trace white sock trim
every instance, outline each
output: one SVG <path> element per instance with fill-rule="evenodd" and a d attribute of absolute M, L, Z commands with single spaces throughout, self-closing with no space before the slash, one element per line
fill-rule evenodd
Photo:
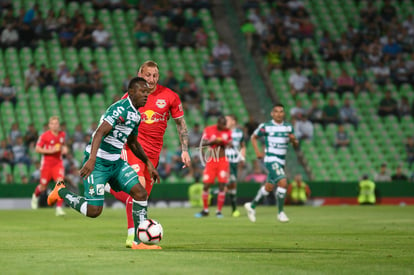
<path fill-rule="evenodd" d="M 87 214 L 87 202 L 85 202 L 81 205 L 80 209 L 80 213 L 82 213 L 85 217 Z"/>
<path fill-rule="evenodd" d="M 260 190 L 261 194 L 264 196 L 270 195 L 269 194 L 269 193 L 265 188 L 265 186 L 262 186 Z"/>
<path fill-rule="evenodd" d="M 134 235 L 135 229 L 136 228 L 128 228 L 128 232 L 127 230 L 128 234 L 128 236 L 133 235 Z"/>
<path fill-rule="evenodd" d="M 276 192 L 277 193 L 285 194 L 287 191 L 287 189 L 282 187 L 277 187 Z"/>
<path fill-rule="evenodd" d="M 132 199 L 133 203 L 136 203 L 143 207 L 147 207 L 148 203 L 147 201 L 137 201 L 133 199 L 133 201 Z"/>

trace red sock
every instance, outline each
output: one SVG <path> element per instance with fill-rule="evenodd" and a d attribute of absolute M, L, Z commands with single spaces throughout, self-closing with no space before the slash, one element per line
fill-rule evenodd
<path fill-rule="evenodd" d="M 111 188 L 110 191 L 111 194 L 118 200 L 124 203 L 125 205 L 127 201 L 127 200 L 130 196 L 130 195 L 122 191 L 116 192 Z M 132 211 L 131 212 L 132 214 Z"/>
<path fill-rule="evenodd" d="M 127 224 L 127 228 L 134 228 L 134 224 L 132 208 L 133 208 L 132 198 L 133 197 L 129 196 L 126 201 L 126 208 Z"/>
<path fill-rule="evenodd" d="M 56 203 L 56 207 L 62 207 L 63 203 L 63 199 L 59 198 Z"/>
<path fill-rule="evenodd" d="M 207 191 L 203 191 L 202 196 L 204 210 L 208 210 L 208 202 L 209 192 Z"/>
<path fill-rule="evenodd" d="M 40 197 L 39 196 L 42 192 L 40 190 L 40 184 L 36 186 L 34 193 L 36 197 Z"/>
<path fill-rule="evenodd" d="M 217 200 L 217 211 L 220 212 L 221 212 L 223 206 L 225 201 L 225 193 L 226 192 L 222 191 L 218 193 Z"/>

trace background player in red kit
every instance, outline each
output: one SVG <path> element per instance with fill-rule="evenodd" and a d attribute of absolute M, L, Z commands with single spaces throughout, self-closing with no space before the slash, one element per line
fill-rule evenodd
<path fill-rule="evenodd" d="M 145 153 L 155 167 L 157 167 L 161 150 L 163 145 L 163 137 L 167 127 L 167 122 L 171 115 L 176 124 L 182 148 L 181 158 L 185 168 L 189 166 L 191 161 L 188 151 L 188 132 L 186 123 L 184 119 L 184 114 L 181 102 L 179 97 L 175 92 L 164 86 L 158 85 L 159 75 L 159 66 L 153 61 L 147 61 L 140 66 L 137 76 L 144 78 L 148 84 L 151 92 L 144 107 L 139 108 L 142 121 L 138 130 L 138 141 L 143 148 Z M 145 164 L 134 155 L 128 147 L 125 147 L 122 158 L 127 161 L 130 165 L 138 174 L 140 183 L 144 186 L 147 191 L 149 197 L 152 189 L 153 183 Z M 126 204 L 126 210 L 128 226 L 128 236 L 126 242 L 126 247 L 131 247 L 134 235 L 134 224 L 132 214 L 132 198 L 127 194 L 123 192 L 114 192 L 107 183 L 106 189 L 118 199 Z"/>
<path fill-rule="evenodd" d="M 204 185 L 202 197 L 203 203 L 203 210 L 195 215 L 195 217 L 204 217 L 209 215 L 208 204 L 209 190 L 211 185 L 215 183 L 216 177 L 219 185 L 219 192 L 217 198 L 217 209 L 216 216 L 221 219 L 223 216 L 221 212 L 225 199 L 225 186 L 229 180 L 229 168 L 230 170 L 229 162 L 225 155 L 225 147 L 229 145 L 232 139 L 231 136 L 231 130 L 226 127 L 227 122 L 225 116 L 220 116 L 217 121 L 216 125 L 207 126 L 204 131 L 202 139 L 202 145 L 208 145 L 207 151 L 204 156 L 205 163 L 205 168 L 203 174 L 203 183 Z"/>
<path fill-rule="evenodd" d="M 32 196 L 31 205 L 32 209 L 38 209 L 39 195 L 45 191 L 46 191 L 48 183 L 53 179 L 56 182 L 64 180 L 64 169 L 62 157 L 62 154 L 66 154 L 68 150 L 65 144 L 65 133 L 60 130 L 60 124 L 58 116 L 51 116 L 48 124 L 49 130 L 45 132 L 39 137 L 35 147 L 36 152 L 42 154 L 40 173 L 40 184 L 38 184 Z M 57 202 L 56 211 L 56 215 L 61 216 L 66 215 L 62 208 L 63 200 L 61 199 Z"/>

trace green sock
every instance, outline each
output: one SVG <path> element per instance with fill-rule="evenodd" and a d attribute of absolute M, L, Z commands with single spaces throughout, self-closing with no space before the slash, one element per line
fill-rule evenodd
<path fill-rule="evenodd" d="M 140 223 L 141 222 L 147 219 L 147 205 L 148 205 L 147 201 L 137 201 L 133 200 L 133 218 L 134 222 L 135 234 L 134 241 L 138 243 L 142 242 L 138 239 L 138 237 L 136 233 Z"/>
<path fill-rule="evenodd" d="M 286 188 L 278 187 L 276 191 L 277 203 L 278 209 L 278 213 L 281 213 L 283 210 L 284 204 L 286 193 Z"/>
<path fill-rule="evenodd" d="M 237 207 L 237 203 L 236 190 L 229 190 L 229 195 L 232 208 L 232 212 L 234 212 L 235 211 Z"/>
<path fill-rule="evenodd" d="M 263 196 L 267 196 L 269 193 L 270 192 L 266 191 L 264 186 L 262 186 L 258 191 L 256 196 L 251 203 L 251 207 L 254 209 L 255 209 L 258 203 L 259 203 Z"/>
<path fill-rule="evenodd" d="M 61 188 L 58 192 L 59 195 L 65 202 L 67 204 L 72 208 L 84 215 L 86 216 L 87 214 L 87 202 L 85 198 L 71 192 L 67 189 L 65 188 Z"/>

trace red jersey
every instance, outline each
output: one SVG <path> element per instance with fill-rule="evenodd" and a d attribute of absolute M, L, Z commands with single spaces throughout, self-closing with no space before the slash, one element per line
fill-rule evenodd
<path fill-rule="evenodd" d="M 61 131 L 59 131 L 57 135 L 55 135 L 49 130 L 40 135 L 36 144 L 36 145 L 42 148 L 49 149 L 56 147 L 62 148 L 64 144 L 65 140 L 65 132 Z M 62 156 L 61 151 L 59 151 L 53 154 L 42 154 L 42 159 L 41 161 L 43 167 L 45 165 L 52 166 L 56 165 L 58 162 L 62 162 Z"/>
<path fill-rule="evenodd" d="M 225 146 L 230 143 L 232 139 L 231 137 L 231 133 L 232 133 L 230 129 L 218 130 L 217 125 L 210 125 L 212 126 L 207 126 L 204 130 L 203 135 L 203 139 L 210 141 L 212 141 L 218 138 L 221 138 L 222 142 L 222 144 L 218 145 L 210 145 L 211 148 L 214 148 L 218 146 Z"/>
<path fill-rule="evenodd" d="M 174 92 L 168 88 L 157 84 L 155 91 L 150 94 L 144 107 L 138 108 L 141 115 L 141 120 L 142 120 L 138 129 L 138 142 L 140 143 L 148 157 L 154 159 L 158 159 L 163 145 L 163 137 L 167 127 L 167 122 L 170 117 L 170 113 L 173 120 L 184 116 L 183 108 L 179 96 Z M 126 93 L 122 98 L 126 98 L 128 93 Z M 124 146 L 126 150 L 130 149 L 126 146 Z"/>

